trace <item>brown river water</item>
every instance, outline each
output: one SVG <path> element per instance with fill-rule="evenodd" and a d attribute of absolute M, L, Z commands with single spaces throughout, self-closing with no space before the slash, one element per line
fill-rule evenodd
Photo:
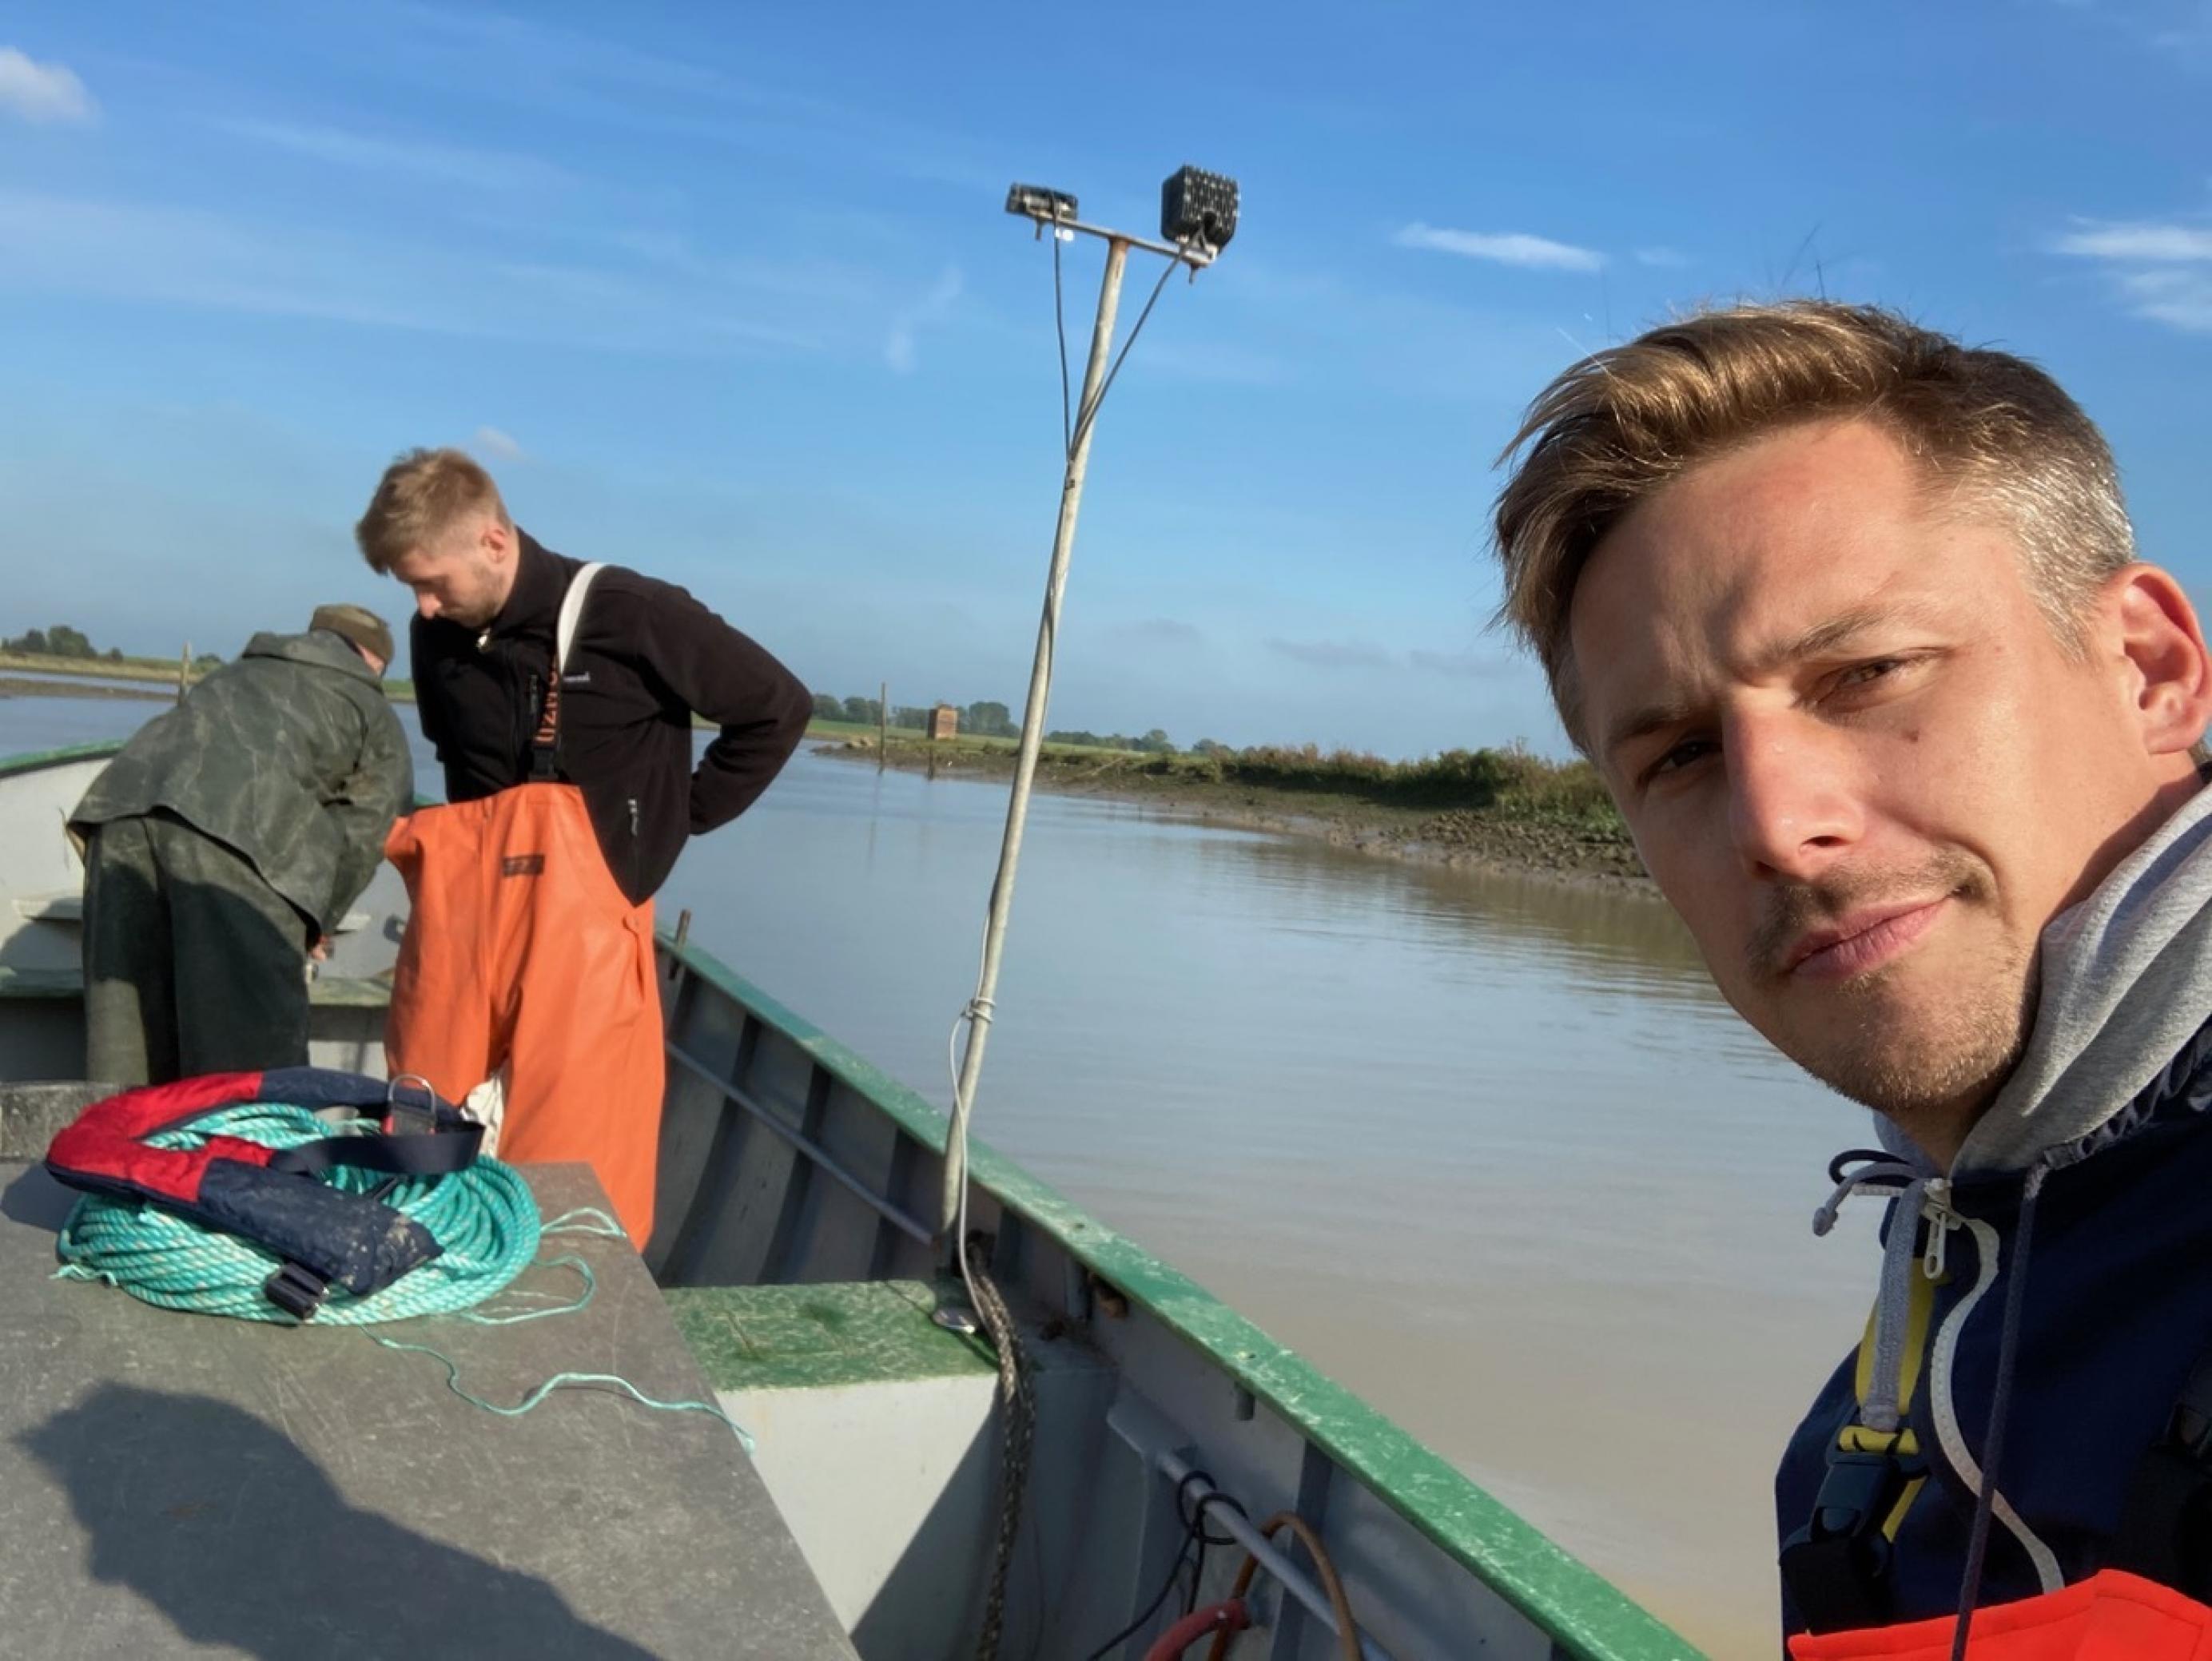
<path fill-rule="evenodd" d="M 977 1117 L 977 1134 L 1190 1275 L 1376 1404 L 1718 1658 L 1776 1655 L 1771 1470 L 1798 1411 L 1855 1338 L 1874 1284 L 1871 1205 L 1823 1241 L 1809 1234 L 1830 1153 L 1870 1139 L 1867 1118 L 1777 1058 L 1712 992 L 1686 933 L 1655 900 L 1361 856 L 1310 841 L 1186 824 L 1107 800 L 1043 796 L 1032 813 Z M 972 985 L 1005 802 L 1004 782 L 937 779 L 803 754 L 751 815 L 688 851 L 661 903 L 694 911 L 693 937 L 739 972 L 941 1104 L 949 1100 L 945 1038 Z M 122 735 L 152 711 L 133 703 L 22 697 L 0 701 L 0 755 Z"/>

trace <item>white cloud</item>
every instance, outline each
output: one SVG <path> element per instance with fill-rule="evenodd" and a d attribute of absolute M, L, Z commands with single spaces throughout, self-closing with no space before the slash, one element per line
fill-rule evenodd
<path fill-rule="evenodd" d="M 480 61 L 499 60 L 513 67 L 521 79 L 557 94 L 566 89 L 562 82 L 598 82 L 631 88 L 653 98 L 732 90 L 730 79 L 703 62 L 638 51 L 606 36 L 587 33 L 517 14 L 530 9 L 518 7 L 514 12 L 407 3 L 398 9 L 405 26 L 447 52 Z"/>
<path fill-rule="evenodd" d="M 786 78 L 747 78 L 716 64 L 710 52 L 672 57 L 638 50 L 609 36 L 577 30 L 524 15 L 540 9 L 516 6 L 505 9 L 401 5 L 396 30 L 384 9 L 341 8 L 363 50 L 375 52 L 380 64 L 474 104 L 488 99 L 550 110 L 567 130 L 598 122 L 737 149 L 785 167 L 793 155 L 849 161 L 919 182 L 1004 191 L 999 161 L 963 139 L 898 119 L 874 105 L 840 104 L 799 91 Z M 482 67 L 498 63 L 501 73 L 487 85 Z"/>
<path fill-rule="evenodd" d="M 2112 288 L 2135 315 L 2191 333 L 2212 334 L 2212 226 L 2152 221 L 2102 223 L 2089 221 L 2051 244 L 2057 253 L 2095 260 L 2103 266 Z"/>
<path fill-rule="evenodd" d="M 2149 37 L 2150 44 L 2160 51 L 2174 55 L 2193 68 L 2212 60 L 2212 7 L 2199 0 L 2190 14 L 2180 18 L 2174 26 L 2154 31 Z"/>
<path fill-rule="evenodd" d="M 1690 262 L 1686 255 L 1669 246 L 1655 246 L 1637 249 L 1633 256 L 1638 264 L 1650 267 L 1667 269 L 1677 269 L 1687 266 Z"/>
<path fill-rule="evenodd" d="M 911 373 L 917 366 L 916 336 L 921 328 L 944 320 L 965 287 L 962 273 L 957 267 L 947 267 L 922 298 L 895 318 L 884 349 L 885 361 L 896 373 Z"/>
<path fill-rule="evenodd" d="M 1164 341 L 1157 343 L 1146 339 L 1146 373 L 1203 383 L 1253 387 L 1268 387 L 1284 385 L 1296 378 L 1296 368 L 1286 358 L 1216 340 Z"/>
<path fill-rule="evenodd" d="M 2047 0 L 2055 9 L 2072 14 L 2097 33 L 2089 37 L 2100 44 L 2109 39 L 2138 49 L 2147 49 L 2173 58 L 2187 71 L 2212 67 L 2212 4 L 2204 0 Z"/>
<path fill-rule="evenodd" d="M 1206 644 L 1206 636 L 1196 626 L 1182 620 L 1165 617 L 1152 617 L 1116 625 L 1111 632 L 1114 638 L 1180 648 L 1197 647 Z"/>
<path fill-rule="evenodd" d="M 1528 269 L 1595 272 L 1606 263 L 1601 252 L 1523 233 L 1481 233 L 1431 227 L 1417 221 L 1401 229 L 1393 239 L 1398 246 L 1437 252 Z"/>
<path fill-rule="evenodd" d="M 1389 667 L 1395 662 L 1391 653 L 1379 644 L 1364 640 L 1331 640 L 1298 641 L 1276 637 L 1267 639 L 1264 644 L 1269 651 L 1303 664 L 1328 670 Z"/>
<path fill-rule="evenodd" d="M 2127 273 L 2120 277 L 2120 288 L 2139 315 L 2191 333 L 2212 335 L 2212 273 L 2187 270 L 2162 269 Z"/>
<path fill-rule="evenodd" d="M 95 118 L 98 109 L 77 76 L 60 64 L 40 64 L 14 47 L 0 47 L 0 110 L 33 124 L 88 122 Z"/>
<path fill-rule="evenodd" d="M 2154 263 L 2212 261 L 2212 227 L 2166 223 L 2142 222 L 2094 225 L 2058 239 L 2057 251 L 2063 253 L 2112 260 Z"/>
<path fill-rule="evenodd" d="M 675 276 L 663 282 L 620 277 L 586 267 L 489 260 L 478 251 L 439 244 L 395 242 L 380 233 L 252 221 L 198 209 L 92 200 L 0 187 L 0 294 L 36 293 L 203 308 L 458 336 L 547 343 L 568 349 L 688 355 L 702 351 L 867 349 L 833 306 L 764 296 L 750 315 L 733 306 L 730 287 Z"/>
<path fill-rule="evenodd" d="M 1247 336 L 1294 370 L 1295 379 L 1331 375 L 1391 393 L 1463 406 L 1476 399 L 1522 403 L 1530 387 L 1544 385 L 1558 370 L 1560 360 L 1558 338 L 1545 324 L 1525 315 L 1346 279 L 1327 270 L 1277 267 L 1258 258 L 1224 262 L 1205 280 L 1222 295 L 1224 323 L 1232 312 Z M 1171 336 L 1161 346 L 1182 343 Z"/>
<path fill-rule="evenodd" d="M 477 447 L 498 459 L 514 461 L 524 459 L 526 453 L 521 445 L 507 433 L 495 427 L 487 425 L 479 427 L 472 437 Z"/>
<path fill-rule="evenodd" d="M 1408 654 L 1408 662 L 1416 670 L 1456 678 L 1486 679 L 1510 676 L 1522 666 L 1515 658 L 1498 653 L 1461 652 L 1443 652 L 1418 648 Z"/>
<path fill-rule="evenodd" d="M 325 126 L 297 124 L 239 118 L 222 118 L 210 124 L 221 131 L 331 165 L 383 174 L 409 174 L 437 179 L 481 190 L 503 191 L 550 187 L 566 182 L 568 176 L 559 167 L 526 155 L 396 139 Z"/>
<path fill-rule="evenodd" d="M 609 239 L 612 246 L 647 262 L 667 264 L 681 264 L 690 257 L 691 240 L 682 233 L 645 229 L 615 231 Z"/>

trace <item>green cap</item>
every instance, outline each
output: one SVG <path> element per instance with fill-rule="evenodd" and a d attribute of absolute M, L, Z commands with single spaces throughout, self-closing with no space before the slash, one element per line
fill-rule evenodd
<path fill-rule="evenodd" d="M 349 604 L 328 604 L 315 609 L 310 621 L 310 629 L 332 632 L 373 654 L 388 668 L 393 658 L 393 641 L 390 629 L 382 619 L 363 607 Z"/>

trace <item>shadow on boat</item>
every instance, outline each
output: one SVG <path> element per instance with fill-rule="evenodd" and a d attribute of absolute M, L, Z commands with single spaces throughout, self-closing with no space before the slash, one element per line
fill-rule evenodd
<path fill-rule="evenodd" d="M 107 1382 L 17 1440 L 70 1497 L 95 1581 L 127 1586 L 162 1613 L 185 1640 L 277 1661 L 307 1656 L 344 1661 L 398 1656 L 572 1657 L 577 1661 L 653 1661 L 650 1652 L 582 1621 L 546 1580 L 507 1568 L 349 1504 L 327 1473 L 282 1433 L 237 1408 L 210 1398 Z M 422 1464 L 455 1489 L 449 1511 L 459 1525 L 477 1506 L 500 1503 L 483 1471 Z M 421 1457 L 422 1448 L 363 1455 Z M 324 1403 L 318 1411 L 343 1413 L 343 1403 Z"/>

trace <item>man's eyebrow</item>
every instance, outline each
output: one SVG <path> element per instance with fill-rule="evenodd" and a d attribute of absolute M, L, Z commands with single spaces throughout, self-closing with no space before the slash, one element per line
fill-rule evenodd
<path fill-rule="evenodd" d="M 1902 602 L 1895 603 L 1873 603 L 1855 607 L 1823 621 L 1791 638 L 1759 649 L 1749 658 L 1755 672 L 1832 653 L 1864 634 L 1886 625 L 1928 621 L 1930 609 L 1919 603 Z M 1686 700 L 1659 700 L 1632 709 L 1608 727 L 1600 754 L 1608 758 L 1622 746 L 1692 718 L 1696 706 Z"/>
<path fill-rule="evenodd" d="M 1686 701 L 1672 700 L 1649 704 L 1629 711 L 1609 726 L 1600 755 L 1608 758 L 1623 747 L 1653 732 L 1687 719 L 1693 707 Z"/>
<path fill-rule="evenodd" d="M 1753 654 L 1752 660 L 1756 668 L 1765 669 L 1830 653 L 1860 635 L 1886 623 L 1914 618 L 1920 615 L 1917 608 L 1869 604 L 1852 609 L 1814 627 L 1792 639 L 1770 646 Z"/>

